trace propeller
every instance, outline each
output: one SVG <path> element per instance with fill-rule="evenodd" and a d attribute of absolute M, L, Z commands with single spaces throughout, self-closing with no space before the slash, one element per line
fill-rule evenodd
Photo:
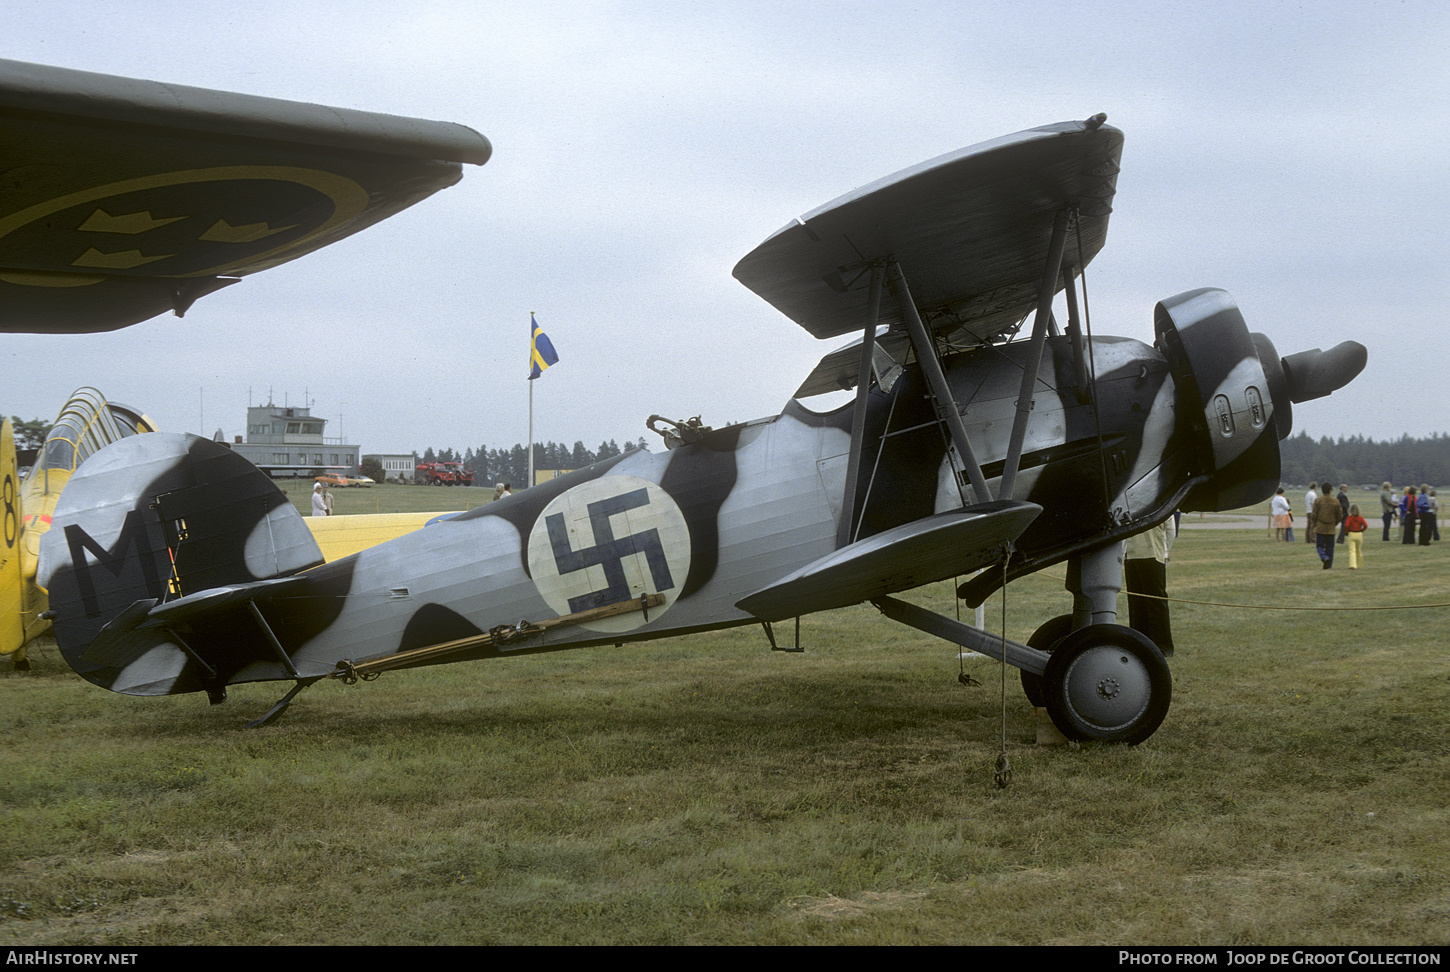
<path fill-rule="evenodd" d="M 1367 349 L 1356 341 L 1345 341 L 1326 352 L 1317 348 L 1283 357 L 1282 364 L 1290 399 L 1297 404 L 1326 396 L 1346 385 L 1361 373 L 1367 363 Z"/>
<path fill-rule="evenodd" d="M 1355 341 L 1343 342 L 1327 352 L 1317 349 L 1300 352 L 1281 358 L 1271 340 L 1265 335 L 1255 332 L 1251 336 L 1266 376 L 1274 407 L 1275 426 L 1280 439 L 1286 438 L 1292 430 L 1293 405 L 1324 397 L 1348 384 L 1363 370 L 1367 361 L 1367 349 Z"/>

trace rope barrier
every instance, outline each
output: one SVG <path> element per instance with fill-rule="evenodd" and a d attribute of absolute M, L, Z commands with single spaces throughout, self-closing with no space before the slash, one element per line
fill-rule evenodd
<path fill-rule="evenodd" d="M 1450 607 L 1450 602 L 1440 602 L 1417 605 L 1353 606 L 1337 607 L 1239 604 L 1225 602 L 1204 601 L 1135 593 L 1130 596 L 1162 600 L 1177 603 L 1227 607 L 1255 610 L 1294 611 L 1365 611 L 1414 610 Z"/>
<path fill-rule="evenodd" d="M 1434 609 L 1450 607 L 1450 602 L 1437 602 L 1415 605 L 1351 606 L 1304 606 L 1247 604 L 1226 602 L 1205 601 L 1132 592 L 1125 589 L 1121 593 L 1127 596 L 1177 603 L 1235 608 L 1251 610 L 1348 612 L 1359 611 L 1404 610 Z M 1065 575 L 1055 575 L 1040 571 L 1034 576 L 1038 576 L 1065 581 Z"/>

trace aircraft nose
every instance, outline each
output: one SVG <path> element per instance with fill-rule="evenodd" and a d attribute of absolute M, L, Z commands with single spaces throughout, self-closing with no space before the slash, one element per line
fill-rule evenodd
<path fill-rule="evenodd" d="M 1366 366 L 1367 350 L 1355 341 L 1345 342 L 1327 352 L 1317 349 L 1281 357 L 1268 336 L 1250 332 L 1232 296 L 1216 288 L 1201 288 L 1161 301 L 1155 309 L 1155 334 L 1177 384 L 1178 406 L 1192 443 L 1197 472 L 1210 474 L 1211 480 L 1193 490 L 1183 509 L 1228 509 L 1257 502 L 1272 495 L 1280 474 L 1278 444 L 1292 429 L 1294 404 L 1326 396 L 1350 382 Z"/>
<path fill-rule="evenodd" d="M 1345 386 L 1362 372 L 1367 362 L 1367 349 L 1359 342 L 1345 341 L 1326 352 L 1317 348 L 1283 357 L 1282 364 L 1290 399 L 1296 404 L 1324 397 Z"/>

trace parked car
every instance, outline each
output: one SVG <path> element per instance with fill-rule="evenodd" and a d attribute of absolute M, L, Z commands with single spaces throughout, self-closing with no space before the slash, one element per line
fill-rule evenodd
<path fill-rule="evenodd" d="M 365 476 L 347 477 L 347 484 L 353 487 L 370 488 L 376 484 L 372 478 Z"/>
<path fill-rule="evenodd" d="M 336 474 L 325 474 L 315 477 L 315 482 L 331 487 L 346 487 L 350 485 L 348 478 L 344 476 Z"/>

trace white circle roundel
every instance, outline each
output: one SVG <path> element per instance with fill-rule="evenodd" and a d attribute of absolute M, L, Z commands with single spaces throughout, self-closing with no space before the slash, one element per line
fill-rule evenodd
<path fill-rule="evenodd" d="M 670 495 L 657 485 L 634 476 L 613 475 L 586 482 L 563 493 L 547 505 L 532 528 L 528 544 L 529 565 L 535 585 L 542 597 L 561 616 L 639 599 L 642 594 L 662 593 L 666 601 L 645 611 L 632 611 L 580 625 L 591 630 L 615 633 L 634 629 L 659 616 L 673 604 L 684 584 L 690 565 L 690 540 L 684 516 Z"/>

